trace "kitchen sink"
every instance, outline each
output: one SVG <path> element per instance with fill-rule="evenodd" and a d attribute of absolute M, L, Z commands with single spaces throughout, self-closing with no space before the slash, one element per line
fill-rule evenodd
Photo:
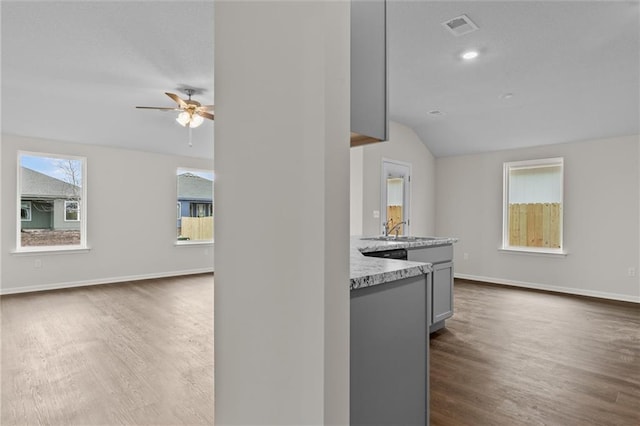
<path fill-rule="evenodd" d="M 435 240 L 437 237 L 431 237 L 409 236 L 400 235 L 398 236 L 392 235 L 390 236 L 381 236 L 361 238 L 362 240 L 379 241 L 401 241 L 405 242 L 410 241 L 416 241 Z"/>

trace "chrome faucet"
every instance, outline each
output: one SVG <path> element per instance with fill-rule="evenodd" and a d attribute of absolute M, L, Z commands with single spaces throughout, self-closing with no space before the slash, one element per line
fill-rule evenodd
<path fill-rule="evenodd" d="M 396 224 L 389 228 L 389 224 L 392 220 L 393 219 L 389 219 L 388 221 L 383 223 L 384 229 L 384 236 L 388 236 L 395 230 L 396 234 L 396 238 L 398 237 L 399 229 L 400 225 L 406 224 L 406 221 L 403 221 Z"/>
<path fill-rule="evenodd" d="M 385 222 L 382 223 L 383 227 L 383 236 L 387 236 L 388 235 L 389 227 L 389 222 L 393 221 L 390 219 Z"/>

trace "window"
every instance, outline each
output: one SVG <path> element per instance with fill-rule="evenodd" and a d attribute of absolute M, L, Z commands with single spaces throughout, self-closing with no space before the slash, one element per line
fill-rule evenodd
<path fill-rule="evenodd" d="M 79 202 L 77 201 L 65 201 L 64 207 L 65 209 L 65 221 L 78 221 L 80 220 L 79 215 Z"/>
<path fill-rule="evenodd" d="M 213 170 L 200 170 L 180 168 L 177 171 L 177 240 L 182 243 L 197 242 L 212 242 L 214 237 L 213 212 Z"/>
<path fill-rule="evenodd" d="M 563 158 L 544 159 L 504 163 L 504 202 L 503 225 L 503 249 L 537 252 L 556 253 L 563 253 Z"/>
<path fill-rule="evenodd" d="M 16 251 L 40 251 L 78 248 L 82 249 L 86 248 L 86 223 L 84 215 L 86 200 L 86 159 L 81 157 L 24 152 L 18 152 L 18 214 L 16 244 Z"/>
<path fill-rule="evenodd" d="M 212 217 L 212 203 L 191 203 L 190 208 L 190 217 Z"/>
<path fill-rule="evenodd" d="M 21 201 L 21 212 L 20 210 L 21 221 L 31 221 L 31 213 L 32 205 L 31 201 Z"/>

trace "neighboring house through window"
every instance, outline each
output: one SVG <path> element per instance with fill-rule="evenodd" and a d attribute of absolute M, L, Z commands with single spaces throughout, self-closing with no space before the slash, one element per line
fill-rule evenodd
<path fill-rule="evenodd" d="M 81 157 L 24 152 L 19 152 L 18 157 L 18 203 L 19 209 L 17 225 L 16 251 L 31 251 L 79 248 L 86 248 L 86 219 L 83 214 L 86 203 L 86 159 Z"/>
<path fill-rule="evenodd" d="M 183 242 L 212 242 L 214 237 L 213 228 L 213 171 L 209 170 L 201 170 L 182 168 L 177 169 L 177 207 L 178 211 L 177 224 L 177 240 Z"/>
<path fill-rule="evenodd" d="M 503 225 L 503 249 L 522 251 L 553 253 L 563 253 L 563 158 L 551 158 L 545 159 L 522 161 L 504 163 L 504 202 Z"/>

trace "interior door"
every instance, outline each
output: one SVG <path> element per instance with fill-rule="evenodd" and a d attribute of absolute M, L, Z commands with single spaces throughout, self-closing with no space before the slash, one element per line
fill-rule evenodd
<path fill-rule="evenodd" d="M 390 235 L 410 235 L 410 178 L 411 164 L 393 160 L 383 159 L 382 166 L 381 201 L 381 208 L 382 228 L 384 233 L 385 225 Z"/>

